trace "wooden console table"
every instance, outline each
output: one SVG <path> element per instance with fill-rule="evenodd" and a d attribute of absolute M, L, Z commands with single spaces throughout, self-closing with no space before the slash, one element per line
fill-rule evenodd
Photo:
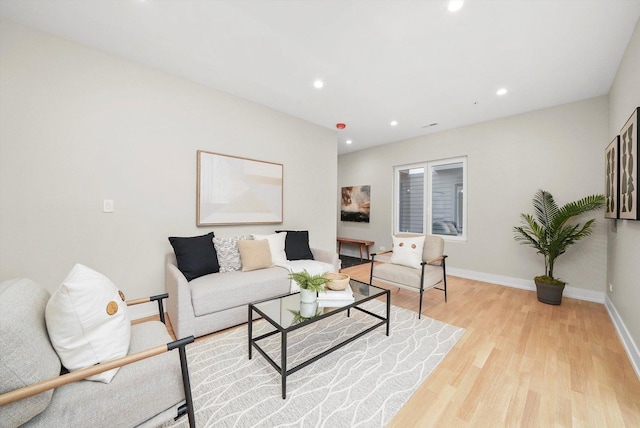
<path fill-rule="evenodd" d="M 363 251 L 363 247 L 366 251 L 367 260 L 370 258 L 369 253 L 369 246 L 373 245 L 374 241 L 363 240 L 357 239 L 337 237 L 338 247 L 338 254 L 340 254 L 342 243 L 356 244 L 359 245 L 360 253 L 360 258 L 362 261 Z"/>

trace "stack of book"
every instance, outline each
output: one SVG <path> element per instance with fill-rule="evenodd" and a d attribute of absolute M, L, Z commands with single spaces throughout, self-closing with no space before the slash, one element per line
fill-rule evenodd
<path fill-rule="evenodd" d="M 324 289 L 326 290 L 318 293 L 317 301 L 319 307 L 337 307 L 344 306 L 350 304 L 354 302 L 354 298 L 353 293 L 349 285 L 347 283 L 347 287 L 343 290 L 336 290 Z"/>

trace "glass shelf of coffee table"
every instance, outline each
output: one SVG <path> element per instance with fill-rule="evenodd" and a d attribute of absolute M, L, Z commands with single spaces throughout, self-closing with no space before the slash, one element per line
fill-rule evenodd
<path fill-rule="evenodd" d="M 299 292 L 248 304 L 248 357 L 252 358 L 253 347 L 282 375 L 282 399 L 286 398 L 286 377 L 383 325 L 386 325 L 386 336 L 390 334 L 390 291 L 385 289 L 354 280 L 349 282 L 354 298 L 353 302 L 340 302 L 340 306 L 326 306 L 333 304 L 328 301 L 309 303 L 301 303 Z M 346 312 L 350 318 L 352 308 L 379 320 L 373 325 L 320 353 L 302 362 L 291 368 L 287 368 L 287 336 L 290 332 L 327 318 Z M 268 355 L 258 342 L 279 333 L 281 341 L 280 364 Z M 386 317 L 371 312 L 360 306 L 364 303 L 382 296 L 386 297 Z M 254 338 L 252 321 L 258 314 L 276 329 Z"/>

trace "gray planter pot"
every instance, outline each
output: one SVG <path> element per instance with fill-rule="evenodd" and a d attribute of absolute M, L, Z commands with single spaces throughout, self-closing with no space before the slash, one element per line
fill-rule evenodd
<path fill-rule="evenodd" d="M 563 291 L 565 287 L 565 283 L 561 286 L 550 284 L 536 280 L 534 280 L 536 285 L 537 295 L 538 301 L 548 304 L 555 305 L 561 305 Z"/>

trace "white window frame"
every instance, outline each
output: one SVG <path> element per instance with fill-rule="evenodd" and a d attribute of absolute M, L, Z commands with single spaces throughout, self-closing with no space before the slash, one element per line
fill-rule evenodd
<path fill-rule="evenodd" d="M 463 233 L 458 236 L 437 234 L 447 241 L 466 241 L 468 234 L 468 179 L 467 156 L 459 156 L 461 157 L 450 158 L 404 165 L 394 166 L 393 216 L 393 224 L 392 229 L 394 234 L 404 233 L 398 229 L 399 225 L 399 211 L 400 197 L 399 193 L 400 175 L 400 171 L 417 168 L 424 168 L 424 186 L 425 192 L 424 196 L 425 206 L 423 210 L 423 230 L 427 234 L 433 234 L 432 229 L 432 168 L 443 165 L 458 163 L 462 163 L 463 169 L 463 183 L 462 196 L 463 204 L 462 215 L 463 219 L 462 223 Z"/>

